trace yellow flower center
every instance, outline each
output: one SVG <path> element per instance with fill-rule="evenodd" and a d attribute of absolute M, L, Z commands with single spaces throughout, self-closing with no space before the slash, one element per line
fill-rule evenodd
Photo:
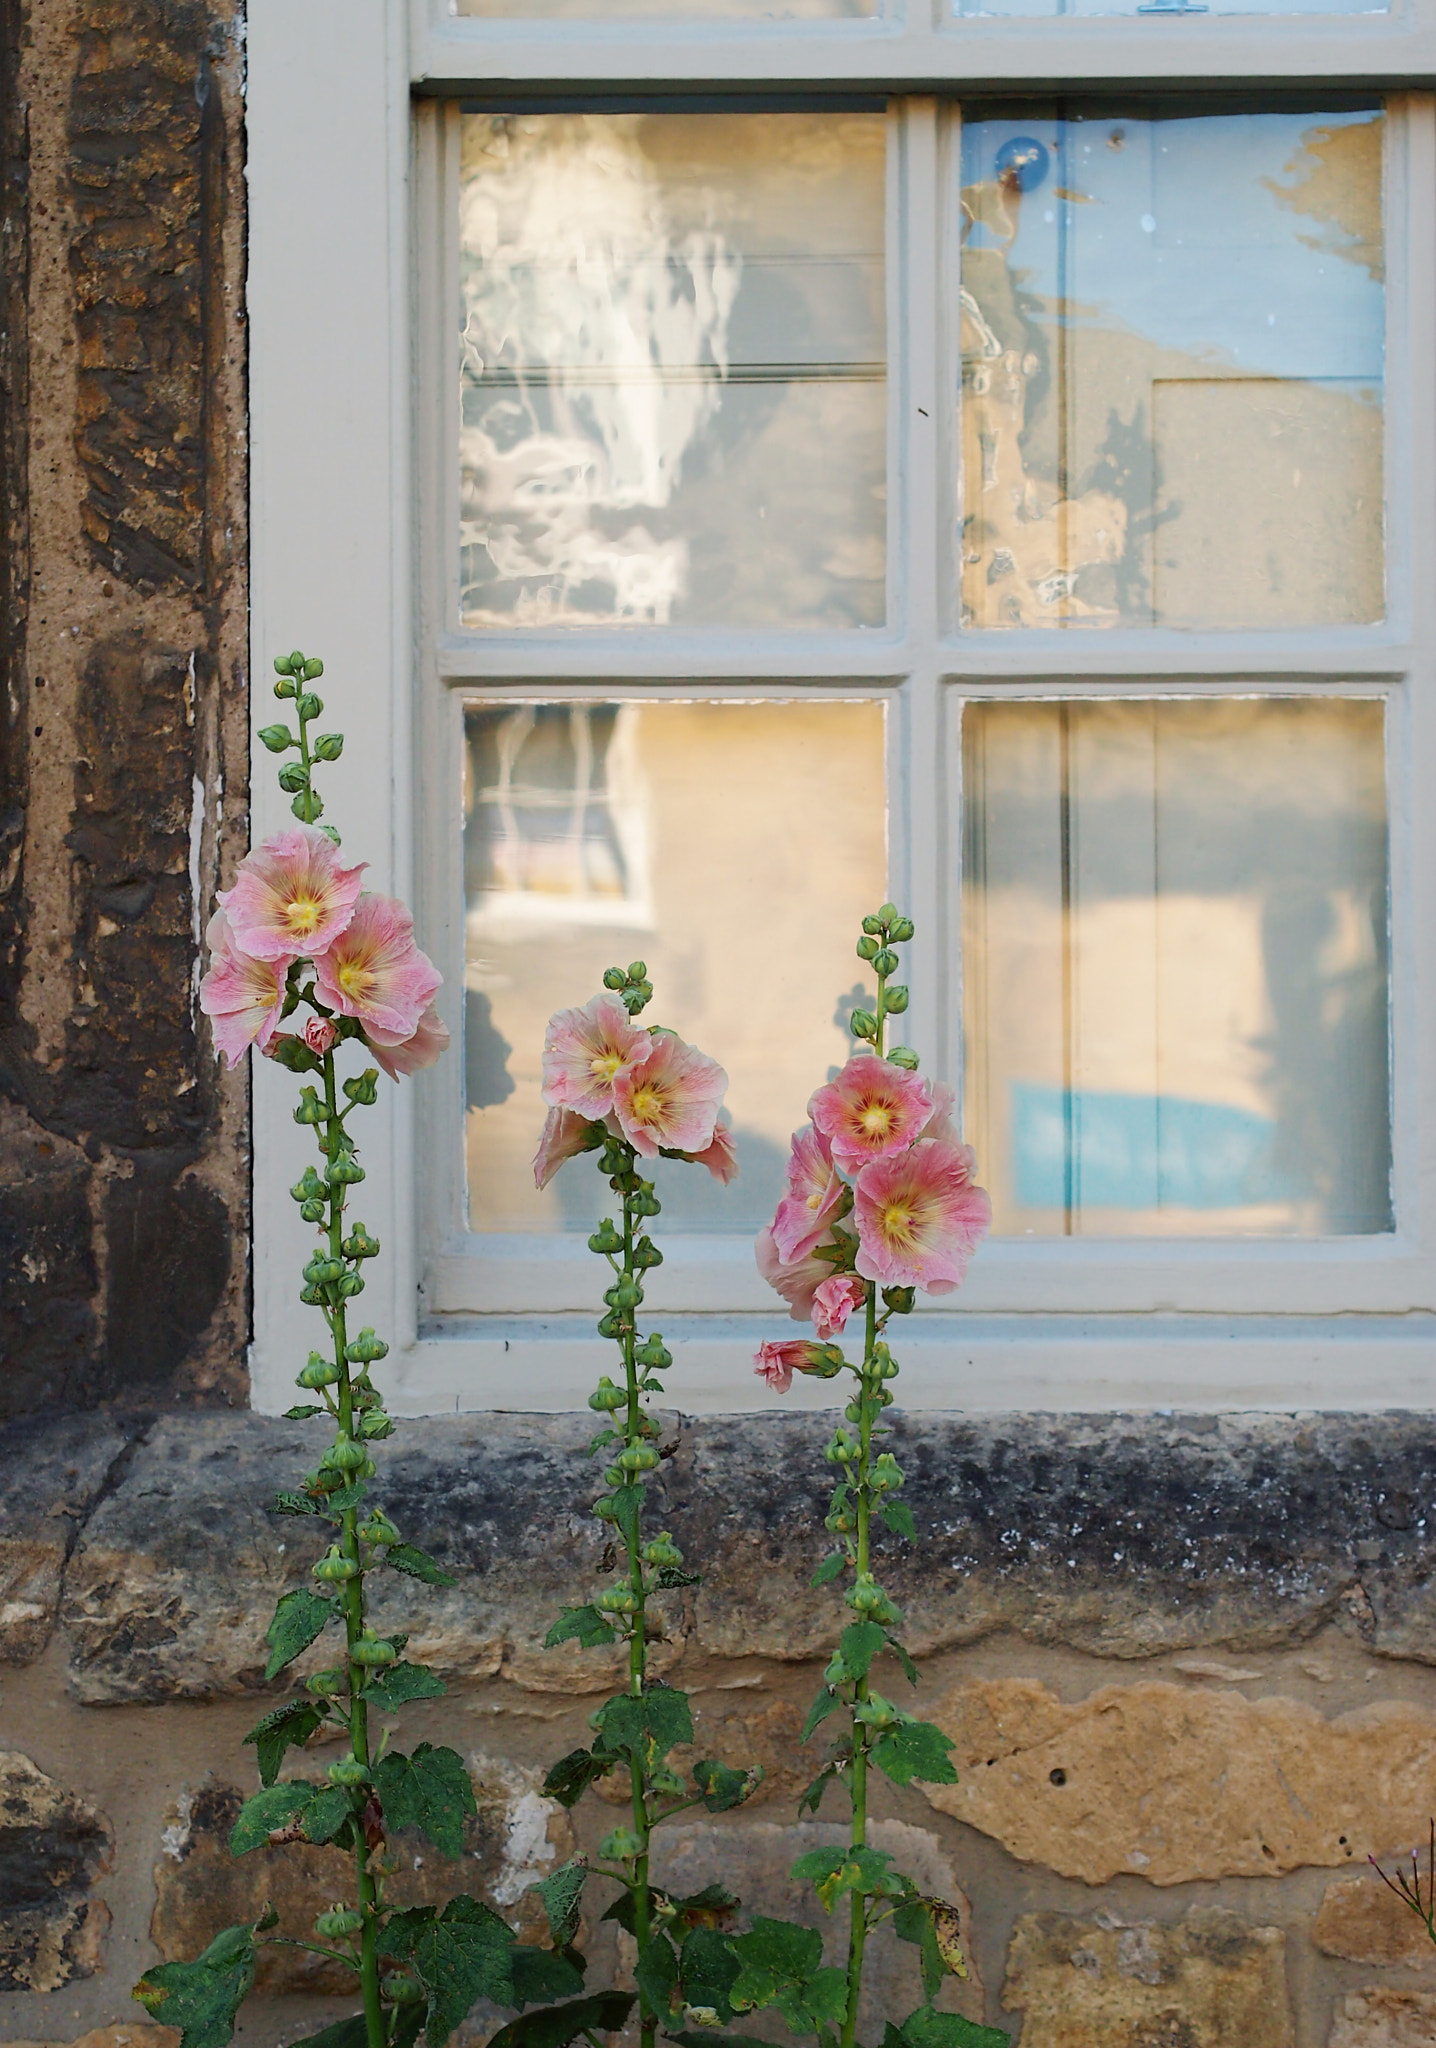
<path fill-rule="evenodd" d="M 893 1200 L 884 1206 L 881 1213 L 882 1232 L 890 1242 L 899 1240 L 910 1233 L 912 1218 L 911 1205 Z"/>
<path fill-rule="evenodd" d="M 297 937 L 309 936 L 316 930 L 321 920 L 322 905 L 311 896 L 300 896 L 291 900 L 285 907 L 286 920 L 292 933 Z"/>
<path fill-rule="evenodd" d="M 660 1114 L 663 1107 L 663 1098 L 661 1092 L 651 1086 L 642 1086 L 634 1091 L 631 1104 L 633 1113 L 638 1120 L 646 1122 Z"/>
<path fill-rule="evenodd" d="M 860 1114 L 860 1122 L 863 1130 L 866 1134 L 876 1137 L 886 1137 L 890 1131 L 894 1120 L 891 1105 L 879 1102 L 874 1102 L 867 1105 Z"/>
<path fill-rule="evenodd" d="M 623 1064 L 622 1056 L 612 1050 L 594 1055 L 589 1064 L 591 1074 L 604 1081 L 611 1081 Z"/>
<path fill-rule="evenodd" d="M 375 982 L 375 977 L 369 968 L 359 961 L 345 961 L 338 969 L 337 979 L 345 994 L 352 1000 L 360 1000 L 371 992 Z"/>

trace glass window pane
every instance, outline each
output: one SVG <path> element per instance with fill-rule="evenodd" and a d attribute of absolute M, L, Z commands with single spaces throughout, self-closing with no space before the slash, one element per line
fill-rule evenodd
<path fill-rule="evenodd" d="M 846 1012 L 838 1000 L 845 936 L 886 892 L 883 706 L 870 700 L 486 705 L 468 711 L 465 800 L 467 1145 L 470 1225 L 475 1231 L 592 1230 L 593 1176 L 569 1169 L 536 1194 L 530 1167 L 545 1113 L 540 1094 L 542 1039 L 549 1014 L 596 994 L 605 967 L 643 957 L 656 988 L 652 1014 L 725 1065 L 741 1175 L 727 1190 L 691 1169 L 658 1164 L 665 1228 L 752 1232 L 768 1220 L 780 1194 L 790 1132 L 801 1120 L 814 1080 L 847 1055 Z M 811 993 L 832 981 L 836 1006 L 826 1017 Z"/>
<path fill-rule="evenodd" d="M 883 244 L 886 126 L 883 114 L 467 115 L 462 122 L 461 614 L 466 625 L 679 624 L 834 627 L 882 624 L 885 614 L 885 295 Z"/>
<path fill-rule="evenodd" d="M 1053 110 L 965 123 L 962 138 L 962 606 L 964 623 L 978 627 L 1061 626 L 1282 627 L 1371 621 L 1384 614 L 1382 411 L 1384 360 L 1382 116 L 1379 111 L 1178 114 Z"/>
<path fill-rule="evenodd" d="M 1363 1235 L 1391 1228 L 1388 1088 L 1387 883 L 1382 706 L 1378 701 L 1237 700 L 969 704 L 964 715 L 966 1114 L 1003 1234 Z"/>
<path fill-rule="evenodd" d="M 884 12 L 879 0 L 455 0 L 453 11 L 460 16 L 533 21 L 573 20 L 796 21 L 828 19 L 872 18 Z"/>

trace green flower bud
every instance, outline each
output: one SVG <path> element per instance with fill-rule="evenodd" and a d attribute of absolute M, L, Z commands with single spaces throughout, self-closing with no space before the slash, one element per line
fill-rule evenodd
<path fill-rule="evenodd" d="M 342 1151 L 326 1170 L 326 1178 L 331 1187 L 357 1184 L 365 1179 L 365 1172 L 351 1152 Z"/>
<path fill-rule="evenodd" d="M 312 750 L 314 757 L 322 761 L 329 762 L 337 760 L 343 752 L 344 738 L 342 734 L 333 733 L 318 736 L 314 739 Z"/>
<path fill-rule="evenodd" d="M 651 983 L 643 981 L 635 987 L 626 988 L 622 993 L 621 998 L 630 1015 L 638 1015 L 651 999 L 653 992 Z"/>
<path fill-rule="evenodd" d="M 390 1545 L 399 1541 L 400 1534 L 397 1528 L 382 1510 L 376 1508 L 368 1510 L 358 1525 L 357 1532 L 360 1538 L 367 1543 Z"/>
<path fill-rule="evenodd" d="M 647 1183 L 641 1183 L 638 1189 L 632 1197 L 629 1205 L 631 1213 L 636 1217 L 648 1217 L 655 1216 L 661 1212 L 661 1205 L 654 1193 L 652 1185 Z"/>
<path fill-rule="evenodd" d="M 280 678 L 273 687 L 273 693 L 277 699 L 285 700 L 294 698 L 297 694 L 297 686 L 292 679 L 286 676 Z"/>
<path fill-rule="evenodd" d="M 306 690 L 300 694 L 296 702 L 296 709 L 300 718 L 307 723 L 321 715 L 324 707 L 321 699 L 314 693 Z"/>
<path fill-rule="evenodd" d="M 321 659 L 314 657 L 304 662 L 302 666 L 302 676 L 305 681 L 313 681 L 318 679 L 324 674 L 324 665 Z"/>
<path fill-rule="evenodd" d="M 318 1306 L 325 1305 L 325 1296 L 321 1290 L 313 1286 L 307 1286 L 301 1291 L 300 1298 L 301 1303 L 312 1306 Z"/>
<path fill-rule="evenodd" d="M 683 1554 L 667 1532 L 661 1532 L 642 1547 L 642 1559 L 651 1566 L 678 1568 L 683 1562 Z"/>
<path fill-rule="evenodd" d="M 315 1391 L 334 1384 L 340 1379 L 339 1368 L 316 1351 L 311 1351 L 307 1362 L 297 1376 L 297 1385 Z"/>
<path fill-rule="evenodd" d="M 895 1286 L 883 1290 L 882 1298 L 885 1305 L 891 1312 L 903 1314 L 911 1313 L 915 1304 L 916 1288 Z"/>
<path fill-rule="evenodd" d="M 351 1661 L 367 1668 L 386 1666 L 396 1661 L 397 1653 L 392 1643 L 373 1635 L 367 1631 L 350 1649 Z"/>
<path fill-rule="evenodd" d="M 881 939 L 882 933 L 882 921 L 880 916 L 874 915 L 864 916 L 862 923 L 862 931 L 865 935 Z"/>
<path fill-rule="evenodd" d="M 594 1233 L 588 1238 L 588 1248 L 596 1254 L 614 1254 L 622 1249 L 622 1237 L 611 1219 L 605 1219 Z"/>
<path fill-rule="evenodd" d="M 629 1586 L 616 1586 L 607 1589 L 599 1594 L 594 1603 L 601 1612 L 622 1615 L 631 1614 L 637 1610 L 638 1600 Z"/>
<path fill-rule="evenodd" d="M 647 1270 L 663 1264 L 663 1253 L 646 1237 L 642 1237 L 633 1248 L 632 1261 L 634 1267 L 640 1270 Z"/>
<path fill-rule="evenodd" d="M 915 930 L 914 922 L 907 916 L 899 915 L 893 922 L 890 928 L 890 936 L 895 942 L 906 943 L 913 938 Z"/>
<path fill-rule="evenodd" d="M 638 1281 L 630 1275 L 623 1275 L 604 1293 L 603 1298 L 612 1308 L 621 1309 L 636 1307 L 643 1299 L 642 1288 Z"/>
<path fill-rule="evenodd" d="M 627 1395 L 625 1390 L 615 1385 L 606 1374 L 601 1379 L 599 1385 L 589 1397 L 588 1404 L 595 1412 L 614 1413 L 626 1405 Z"/>
<path fill-rule="evenodd" d="M 307 1166 L 301 1180 L 292 1187 L 290 1191 L 292 1197 L 298 1202 L 304 1202 L 322 1196 L 324 1191 L 323 1186 L 313 1165 Z"/>
<path fill-rule="evenodd" d="M 411 1977 L 395 1975 L 385 1977 L 381 1982 L 381 1995 L 387 2001 L 394 2004 L 415 2003 L 425 1999 L 427 1995 L 421 1986 Z"/>
<path fill-rule="evenodd" d="M 890 948 L 884 948 L 875 954 L 872 964 L 876 974 L 886 977 L 896 972 L 899 962 L 897 953 Z"/>
<path fill-rule="evenodd" d="M 863 1008 L 856 1008 L 852 1013 L 850 1019 L 850 1030 L 853 1036 L 868 1041 L 875 1040 L 877 1033 L 877 1020 L 873 1013 Z"/>
<path fill-rule="evenodd" d="M 298 744 L 296 737 L 286 725 L 276 723 L 261 729 L 257 736 L 265 747 L 273 753 L 281 753 Z"/>
<path fill-rule="evenodd" d="M 362 1328 L 357 1338 L 350 1342 L 346 1348 L 346 1357 L 349 1362 L 367 1365 L 387 1357 L 389 1346 L 376 1338 L 373 1329 L 367 1326 Z"/>
<path fill-rule="evenodd" d="M 890 928 L 897 917 L 898 913 L 895 905 L 889 901 L 880 906 L 877 916 L 881 924 L 886 928 Z"/>
<path fill-rule="evenodd" d="M 323 809 L 322 799 L 307 787 L 302 793 L 296 795 L 291 805 L 292 814 L 306 822 L 315 822 L 321 816 Z"/>
<path fill-rule="evenodd" d="M 372 1781 L 370 1767 L 351 1756 L 338 1759 L 328 1767 L 326 1775 L 331 1785 L 350 1788 L 366 1785 Z M 355 1651 L 361 1646 L 355 1645 Z"/>
<path fill-rule="evenodd" d="M 309 777 L 308 771 L 302 762 L 287 762 L 279 772 L 278 779 L 280 788 L 286 793 L 292 795 L 307 788 Z"/>
<path fill-rule="evenodd" d="M 342 1249 L 346 1257 L 352 1260 L 365 1260 L 377 1256 L 381 1248 L 380 1241 L 368 1234 L 364 1225 L 356 1220 L 349 1234 L 342 1242 Z"/>
<path fill-rule="evenodd" d="M 363 1927 L 363 1915 L 354 1909 L 336 1908 L 318 1916 L 314 1923 L 314 1931 L 323 1938 L 338 1938 L 357 1932 Z"/>
<path fill-rule="evenodd" d="M 361 1568 L 356 1561 L 346 1556 L 336 1547 L 331 1547 L 330 1551 L 313 1566 L 313 1575 L 325 1583 L 343 1583 L 359 1575 Z"/>
<path fill-rule="evenodd" d="M 618 1463 L 627 1472 L 635 1472 L 655 1469 L 660 1461 L 658 1452 L 646 1443 L 635 1445 L 626 1445 L 618 1455 Z"/>
<path fill-rule="evenodd" d="M 627 972 L 627 977 L 630 982 L 640 984 L 646 979 L 647 972 L 646 963 L 640 959 L 630 963 Z"/>
<path fill-rule="evenodd" d="M 378 1069 L 370 1068 L 357 1077 L 346 1079 L 343 1084 L 343 1092 L 350 1102 L 371 1107 L 377 1100 Z"/>
<path fill-rule="evenodd" d="M 358 1473 L 367 1461 L 367 1455 L 359 1444 L 346 1435 L 340 1435 L 325 1455 L 324 1462 L 334 1469 L 347 1474 Z"/>
<path fill-rule="evenodd" d="M 326 1203 L 321 1199 L 317 1198 L 303 1202 L 300 1212 L 302 1220 L 311 1223 L 317 1223 L 323 1220 L 326 1212 Z"/>
<path fill-rule="evenodd" d="M 883 1006 L 885 1014 L 903 1014 L 909 1006 L 909 991 L 906 986 L 894 984 L 885 991 Z"/>
<path fill-rule="evenodd" d="M 355 1412 L 361 1413 L 383 1408 L 382 1396 L 370 1383 L 362 1379 L 356 1379 L 353 1384 L 351 1395 L 351 1403 Z"/>
<path fill-rule="evenodd" d="M 871 1693 L 867 1700 L 855 1703 L 853 1710 L 854 1718 L 864 1725 L 876 1730 L 887 1729 L 899 1725 L 904 1717 L 892 1703 L 879 1694 Z"/>
<path fill-rule="evenodd" d="M 917 1071 L 920 1064 L 919 1057 L 913 1049 L 905 1046 L 898 1046 L 889 1051 L 886 1056 L 889 1062 L 907 1071 Z"/>
<path fill-rule="evenodd" d="M 611 1524 L 617 1520 L 618 1509 L 612 1499 L 602 1495 L 593 1505 L 591 1511 L 595 1518 Z M 609 1480 L 610 1485 L 617 1482 Z"/>
<path fill-rule="evenodd" d="M 331 1668 L 311 1674 L 305 1681 L 305 1688 L 317 1698 L 324 1699 L 334 1698 L 347 1690 L 348 1674 L 344 1668 Z"/>
<path fill-rule="evenodd" d="M 324 1105 L 320 1101 L 313 1086 L 307 1086 L 301 1092 L 300 1101 L 293 1113 L 294 1121 L 299 1124 L 316 1126 L 323 1122 L 325 1115 Z"/>
<path fill-rule="evenodd" d="M 881 1491 L 903 1487 L 905 1475 L 891 1452 L 882 1452 L 872 1467 L 871 1483 L 875 1490 Z"/>
<path fill-rule="evenodd" d="M 626 983 L 626 977 L 622 968 L 612 967 L 604 971 L 602 981 L 603 987 L 611 992 L 616 992 L 622 989 Z"/>
<path fill-rule="evenodd" d="M 874 1347 L 874 1360 L 879 1380 L 885 1381 L 897 1377 L 900 1368 L 894 1359 L 887 1344 L 881 1341 Z"/>
<path fill-rule="evenodd" d="M 621 1862 L 633 1859 L 642 1853 L 643 1845 L 637 1834 L 627 1826 L 621 1825 L 603 1838 L 599 1846 L 599 1855 L 608 1860 Z"/>
<path fill-rule="evenodd" d="M 859 1578 L 846 1595 L 846 1603 L 861 1616 L 889 1625 L 895 1624 L 901 1620 L 900 1611 L 869 1573 Z"/>
<path fill-rule="evenodd" d="M 672 1365 L 672 1355 L 659 1336 L 654 1332 L 635 1351 L 635 1362 L 646 1370 L 664 1370 Z"/>
<path fill-rule="evenodd" d="M 287 659 L 287 671 L 297 676 L 302 676 L 305 664 L 305 658 L 300 650 L 294 650 Z"/>
<path fill-rule="evenodd" d="M 361 1436 L 365 1441 L 382 1440 L 392 1435 L 394 1430 L 393 1420 L 381 1410 L 363 1415 L 360 1427 Z"/>
<path fill-rule="evenodd" d="M 866 962 L 872 962 L 880 949 L 876 938 L 865 935 L 858 940 L 856 947 L 857 957 Z"/>
<path fill-rule="evenodd" d="M 337 1282 L 336 1291 L 340 1300 L 352 1298 L 365 1289 L 366 1284 L 361 1274 L 355 1270 L 343 1274 Z"/>
<path fill-rule="evenodd" d="M 843 1428 L 839 1428 L 826 1448 L 825 1456 L 831 1463 L 850 1464 L 857 1455 L 859 1447 Z"/>

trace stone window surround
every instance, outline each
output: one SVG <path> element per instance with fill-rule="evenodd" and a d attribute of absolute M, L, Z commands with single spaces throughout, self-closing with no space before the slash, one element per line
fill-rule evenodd
<path fill-rule="evenodd" d="M 435 0 L 324 0 L 303 9 L 256 0 L 249 26 L 250 321 L 253 490 L 252 656 L 257 679 L 282 645 L 323 651 L 334 718 L 359 742 L 333 786 L 336 819 L 362 825 L 371 881 L 415 901 L 421 935 L 457 985 L 449 820 L 423 764 L 449 760 L 466 687 L 509 681 L 556 696 L 621 676 L 683 694 L 701 680 L 758 695 L 841 674 L 893 705 L 894 884 L 930 931 L 945 927 L 933 848 L 953 793 L 943 697 L 998 693 L 1023 676 L 1048 693 L 1076 694 L 1148 677 L 1186 689 L 1278 680 L 1283 691 L 1342 686 L 1386 698 L 1390 721 L 1397 1232 L 1384 1238 L 1320 1243 L 1004 1243 L 987 1246 L 960 1301 L 925 1309 L 904 1335 L 905 1397 L 915 1408 L 1375 1407 L 1419 1405 L 1436 1345 L 1436 1223 L 1428 1164 L 1436 1139 L 1436 1051 L 1418 1025 L 1433 971 L 1424 878 L 1436 873 L 1413 773 L 1436 744 L 1428 730 L 1436 593 L 1412 565 L 1427 554 L 1434 394 L 1410 374 L 1436 321 L 1428 193 L 1436 184 L 1436 131 L 1423 85 L 1436 73 L 1436 0 L 1416 0 L 1385 15 L 1263 18 L 974 20 L 943 26 L 936 0 L 908 0 L 889 20 L 785 26 L 454 21 Z M 940 458 L 940 226 L 935 207 L 942 101 L 975 89 L 1252 81 L 1315 85 L 1339 79 L 1389 90 L 1389 619 L 1334 633 L 1068 636 L 943 636 L 935 536 L 924 530 Z M 908 338 L 891 380 L 896 544 L 907 564 L 905 616 L 855 647 L 842 635 L 567 634 L 549 641 L 451 631 L 444 605 L 442 334 L 446 284 L 444 107 L 459 98 L 550 100 L 563 86 L 677 94 L 699 84 L 747 93 L 901 91 L 892 119 L 892 328 Z M 366 1307 L 391 1338 L 398 1412 L 455 1412 L 505 1404 L 564 1409 L 583 1401 L 602 1345 L 589 1334 L 590 1277 L 581 1244 L 539 1239 L 488 1246 L 461 1233 L 458 1061 L 389 1100 L 371 1127 L 369 1224 L 387 1243 Z M 714 1239 L 665 1266 L 664 1332 L 682 1345 L 685 1405 L 701 1413 L 754 1405 L 745 1355 L 773 1321 L 745 1239 Z M 271 1412 L 289 1401 L 287 1187 L 300 1170 L 282 1075 L 257 1071 L 254 1405 Z M 914 988 L 913 1040 L 954 1072 L 958 1054 L 932 978 Z M 312 192 L 323 238 L 296 236 L 291 194 Z M 280 824 L 282 799 L 256 777 L 255 834 Z"/>

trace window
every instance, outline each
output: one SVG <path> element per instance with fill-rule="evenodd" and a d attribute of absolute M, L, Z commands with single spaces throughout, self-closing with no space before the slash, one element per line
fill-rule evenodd
<path fill-rule="evenodd" d="M 918 920 L 908 1037 L 959 1093 L 997 1228 L 961 1295 L 923 1309 L 903 1335 L 907 1399 L 936 1407 L 1404 1404 L 1423 1382 L 1436 1312 L 1436 1053 L 1422 1024 L 1431 969 L 1432 578 L 1433 118 L 1420 81 L 1432 9 L 1198 5 L 971 8 L 954 0 L 459 1 L 374 0 L 357 14 L 328 0 L 301 24 L 265 6 L 252 25 L 251 118 L 333 193 L 335 235 L 319 250 L 289 245 L 278 173 L 258 170 L 254 195 L 255 645 L 316 644 L 370 743 L 334 814 L 390 824 L 389 882 L 413 895 L 465 1051 L 393 1103 L 385 1145 L 403 1274 L 376 1313 L 400 1332 L 401 1405 L 565 1407 L 582 1398 L 597 1354 L 581 1184 L 531 1185 L 543 1020 L 632 956 L 650 963 L 661 1014 L 725 1062 L 743 1175 L 728 1192 L 676 1184 L 656 1302 L 694 1407 L 752 1406 L 745 1358 L 776 1312 L 750 1256 L 809 1090 L 844 1053 L 861 910 L 889 893 Z M 257 1400 L 282 1405 L 285 1364 L 266 1350 L 271 1261 L 262 1191 L 256 1237 Z M 260 1072 L 255 1111 L 274 1143 L 283 1110 Z"/>

